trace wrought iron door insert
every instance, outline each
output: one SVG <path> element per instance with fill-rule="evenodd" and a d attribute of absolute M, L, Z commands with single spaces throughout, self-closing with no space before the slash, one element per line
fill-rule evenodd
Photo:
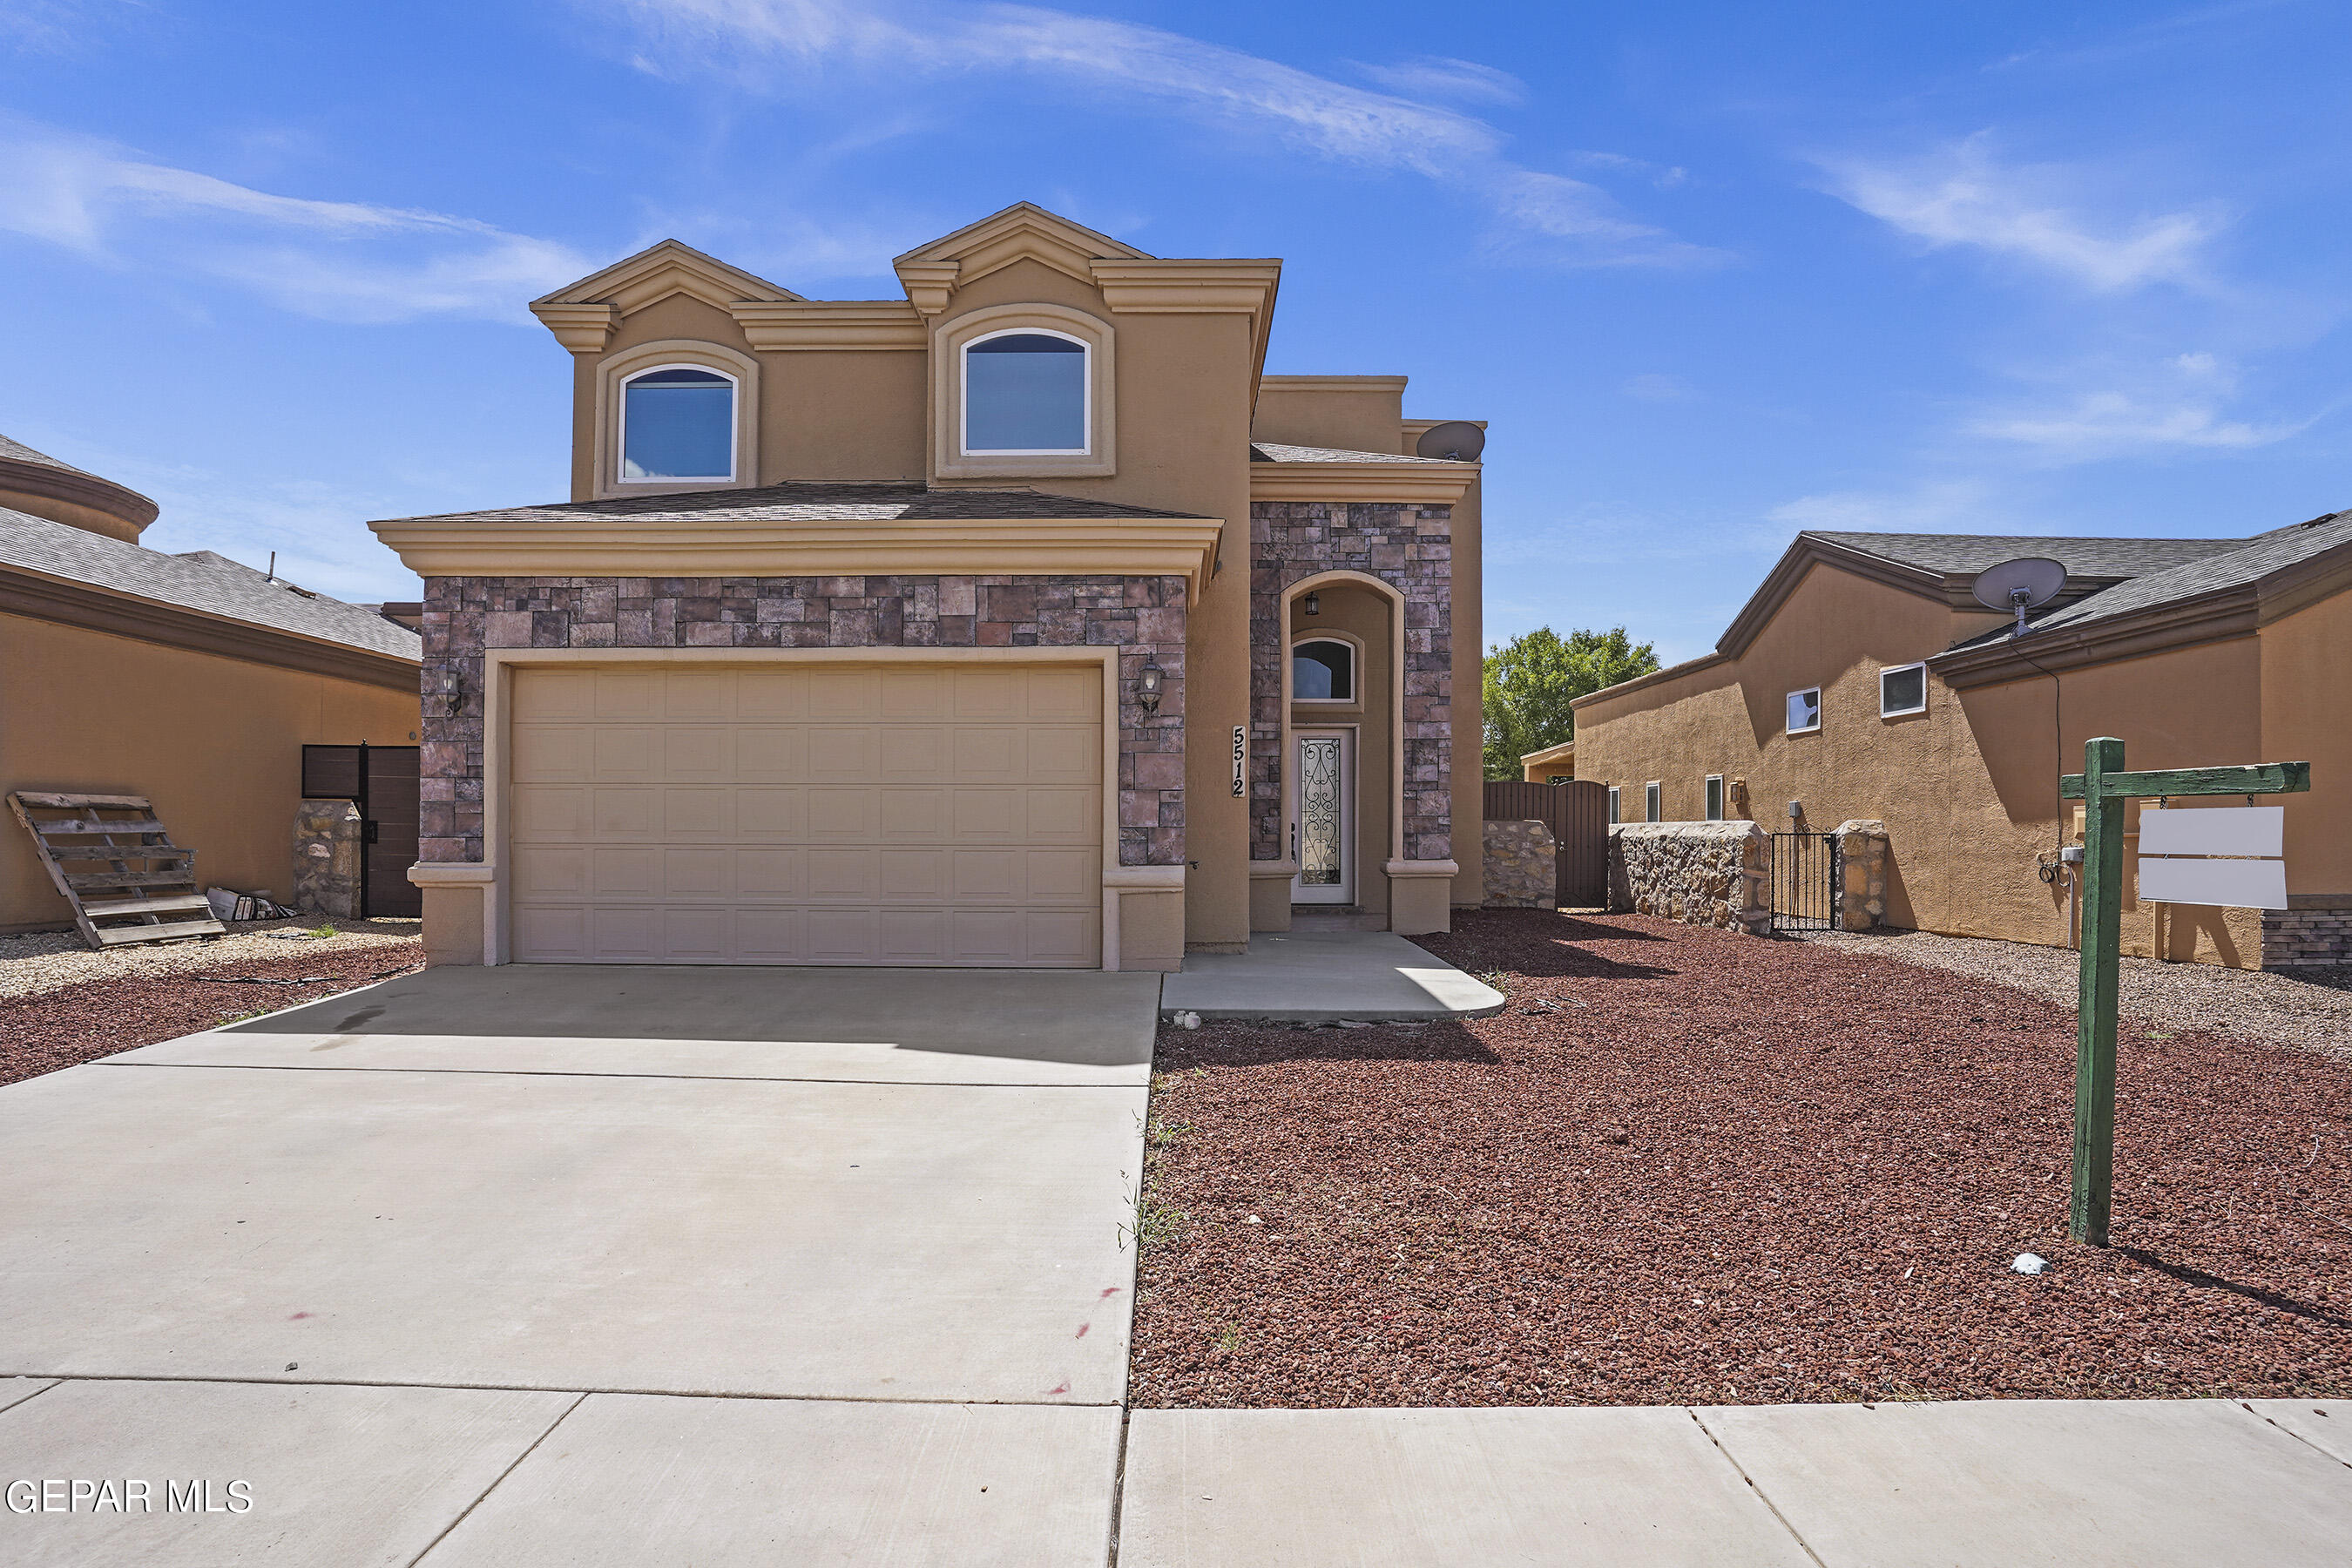
<path fill-rule="evenodd" d="M 1353 898 L 1352 879 L 1345 838 L 1353 814 L 1348 799 L 1348 770 L 1343 734 L 1303 734 L 1297 737 L 1297 877 L 1295 897 L 1303 901 L 1347 903 Z"/>

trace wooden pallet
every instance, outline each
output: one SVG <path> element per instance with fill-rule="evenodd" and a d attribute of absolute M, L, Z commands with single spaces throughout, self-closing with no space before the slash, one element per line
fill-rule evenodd
<path fill-rule="evenodd" d="M 173 844 L 147 798 L 131 795 L 10 792 L 9 808 L 32 836 L 44 868 L 73 910 L 77 926 L 90 947 L 98 949 L 226 934 L 193 878 L 194 852 Z"/>

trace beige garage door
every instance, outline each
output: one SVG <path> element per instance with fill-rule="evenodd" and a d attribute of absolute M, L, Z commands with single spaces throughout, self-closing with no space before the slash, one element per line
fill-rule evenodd
<path fill-rule="evenodd" d="M 517 669 L 513 685 L 510 770 L 513 957 L 524 962 L 1095 967 L 1100 961 L 1102 804 L 1101 672 L 1098 666 L 688 664 Z"/>

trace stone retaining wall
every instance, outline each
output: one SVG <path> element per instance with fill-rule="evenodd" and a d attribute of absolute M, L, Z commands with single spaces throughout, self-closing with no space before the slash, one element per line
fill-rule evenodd
<path fill-rule="evenodd" d="M 2263 911 L 2262 962 L 2263 969 L 2290 971 L 2305 966 L 2352 964 L 2352 906 Z"/>
<path fill-rule="evenodd" d="M 359 918 L 363 826 L 357 805 L 347 799 L 305 799 L 299 803 L 293 830 L 293 880 L 290 904 L 297 910 L 349 919 Z"/>
<path fill-rule="evenodd" d="M 1693 924 L 1744 930 L 1759 935 L 1769 930 L 1770 915 L 1768 902 L 1769 840 L 1761 826 L 1748 821 L 1622 824 L 1610 828 L 1609 873 L 1610 909 L 1613 911 L 1643 913 Z"/>
<path fill-rule="evenodd" d="M 1557 907 L 1557 842 L 1548 825 L 1537 820 L 1487 820 L 1483 830 L 1484 865 L 1483 902 L 1488 907 L 1553 909 Z"/>

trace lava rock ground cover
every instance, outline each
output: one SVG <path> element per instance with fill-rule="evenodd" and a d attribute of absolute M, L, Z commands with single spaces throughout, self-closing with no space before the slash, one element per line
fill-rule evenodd
<path fill-rule="evenodd" d="M 1821 1402 L 1924 1398 L 2352 1396 L 2352 1068 L 2308 1048 L 2138 1025 L 2120 1040 L 2114 1247 L 2067 1241 L 2074 1014 L 2004 985 L 1839 952 L 1644 919 L 1480 910 L 1423 945 L 1504 988 L 1510 1005 L 1493 1018 L 1420 1028 L 1163 1030 L 1148 1126 L 1132 1401 L 1143 1406 L 1288 1406 Z M 2029 1250 L 2052 1261 L 2039 1278 L 2010 1270 Z"/>
<path fill-rule="evenodd" d="M 422 964 L 421 942 L 411 942 L 293 953 L 283 959 L 248 960 L 216 965 L 206 972 L 232 981 L 229 984 L 181 972 L 90 981 L 30 996 L 0 1000 L 0 1085 L 219 1026 L 224 1023 L 330 996 Z"/>

